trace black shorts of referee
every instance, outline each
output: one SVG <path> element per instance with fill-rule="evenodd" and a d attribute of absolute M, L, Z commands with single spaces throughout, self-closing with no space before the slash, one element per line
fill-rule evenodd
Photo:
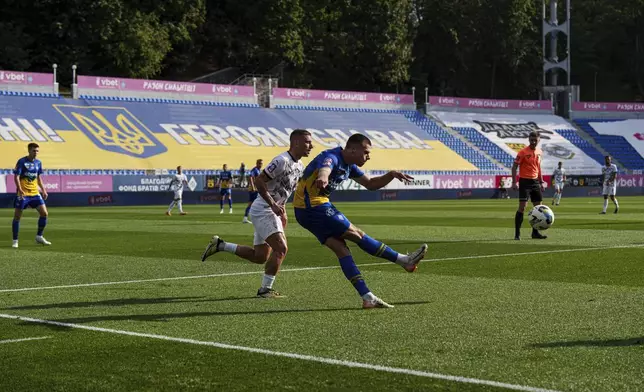
<path fill-rule="evenodd" d="M 540 204 L 543 199 L 542 194 L 540 180 L 536 179 L 520 178 L 519 181 L 519 201 L 526 201 L 530 200 L 535 204 Z"/>

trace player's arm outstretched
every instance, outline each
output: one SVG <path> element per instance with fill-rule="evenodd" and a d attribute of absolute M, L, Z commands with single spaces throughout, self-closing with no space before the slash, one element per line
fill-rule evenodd
<path fill-rule="evenodd" d="M 369 190 L 377 190 L 382 188 L 386 186 L 395 179 L 397 179 L 403 182 L 409 182 L 413 180 L 413 177 L 401 172 L 397 171 L 391 171 L 386 174 L 381 176 L 374 177 L 370 177 L 366 174 L 363 175 L 354 179 L 355 181 L 364 187 Z"/>

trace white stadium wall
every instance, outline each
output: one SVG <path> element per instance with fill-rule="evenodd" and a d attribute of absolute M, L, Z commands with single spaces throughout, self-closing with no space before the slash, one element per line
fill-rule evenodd
<path fill-rule="evenodd" d="M 576 130 L 573 126 L 561 117 L 550 115 L 520 114 L 472 113 L 460 113 L 437 111 L 428 113 L 437 118 L 446 125 L 453 128 L 473 128 L 513 157 L 517 156 L 517 151 L 528 144 L 528 134 L 534 130 L 539 131 L 541 135 L 541 146 L 544 151 L 542 167 L 544 174 L 550 174 L 561 160 L 568 174 L 584 174 L 588 175 L 601 174 L 601 165 L 572 143 L 556 132 L 557 129 Z"/>

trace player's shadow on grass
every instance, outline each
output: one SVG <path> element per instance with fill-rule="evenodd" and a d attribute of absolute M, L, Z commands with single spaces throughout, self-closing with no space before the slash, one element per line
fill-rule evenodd
<path fill-rule="evenodd" d="M 232 297 L 208 299 L 202 296 L 198 297 L 172 297 L 150 298 L 134 298 L 118 299 L 98 301 L 78 302 L 56 303 L 49 304 L 35 305 L 17 306 L 5 308 L 5 310 L 32 310 L 55 309 L 84 308 L 85 307 L 110 307 L 132 305 L 170 304 L 179 303 L 217 302 L 224 301 L 251 299 L 255 299 L 255 296 L 243 297 Z"/>
<path fill-rule="evenodd" d="M 386 309 L 375 309 L 365 310 L 359 307 L 346 307 L 342 308 L 295 309 L 281 309 L 249 311 L 199 312 L 170 313 L 154 314 L 114 315 L 107 315 L 59 319 L 53 320 L 60 323 L 79 324 L 90 323 L 104 321 L 142 321 L 165 322 L 175 319 L 198 317 L 233 316 L 247 315 L 250 316 L 258 316 L 270 314 L 278 314 L 327 312 L 350 311 L 375 312 L 382 311 L 389 311 Z M 391 302 L 397 307 L 409 306 L 426 304 L 431 302 L 425 301 L 407 301 L 405 302 Z M 57 325 L 45 325 L 51 328 L 58 330 L 63 330 L 68 329 L 68 327 Z M 34 325 L 28 322 L 24 322 L 23 325 Z M 255 299 L 258 301 L 266 301 L 266 299 Z"/>
<path fill-rule="evenodd" d="M 534 344 L 530 346 L 533 348 L 550 348 L 573 347 L 616 347 L 629 346 L 644 345 L 644 336 L 640 337 L 625 339 L 597 340 L 587 340 L 571 341 L 555 342 Z"/>

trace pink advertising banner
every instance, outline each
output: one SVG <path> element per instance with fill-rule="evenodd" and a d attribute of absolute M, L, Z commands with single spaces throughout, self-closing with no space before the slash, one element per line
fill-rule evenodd
<path fill-rule="evenodd" d="M 107 90 L 128 91 L 151 92 L 200 95 L 209 96 L 248 97 L 254 97 L 254 88 L 250 86 L 222 85 L 182 82 L 170 81 L 150 80 L 132 79 L 109 77 L 78 76 L 77 80 L 79 88 L 98 90 Z"/>
<path fill-rule="evenodd" d="M 109 192 L 113 191 L 113 185 L 112 176 L 108 175 L 85 175 L 73 176 L 63 175 L 61 178 L 61 192 Z"/>
<path fill-rule="evenodd" d="M 572 107 L 574 111 L 583 111 L 608 112 L 612 111 L 617 112 L 644 112 L 644 102 L 627 103 L 605 102 L 573 102 Z"/>
<path fill-rule="evenodd" d="M 56 175 L 44 175 L 40 177 L 48 193 L 55 193 L 60 192 L 61 186 L 60 180 L 60 176 Z M 6 193 L 16 193 L 16 187 L 14 181 L 14 175 L 6 175 Z"/>
<path fill-rule="evenodd" d="M 548 100 L 505 100 L 485 99 L 467 98 L 445 97 L 429 96 L 429 104 L 433 106 L 454 107 L 468 109 L 466 108 L 489 109 L 501 109 L 524 110 L 553 110 L 552 102 Z"/>
<path fill-rule="evenodd" d="M 492 189 L 496 187 L 496 177 L 492 175 L 434 175 L 434 189 Z"/>
<path fill-rule="evenodd" d="M 54 74 L 20 72 L 14 71 L 0 70 L 0 85 L 23 85 L 46 86 L 53 86 L 54 82 Z"/>
<path fill-rule="evenodd" d="M 71 176 L 65 175 L 61 176 L 57 175 L 42 175 L 42 180 L 48 193 L 69 192 L 69 193 L 88 192 L 113 192 L 112 176 L 106 175 Z M 6 193 L 15 193 L 16 189 L 13 174 L 6 177 Z"/>
<path fill-rule="evenodd" d="M 405 104 L 414 105 L 414 95 L 358 92 L 344 91 L 314 90 L 283 88 L 275 88 L 272 90 L 273 98 L 294 100 L 317 101 L 361 102 L 369 103 L 392 104 Z"/>

